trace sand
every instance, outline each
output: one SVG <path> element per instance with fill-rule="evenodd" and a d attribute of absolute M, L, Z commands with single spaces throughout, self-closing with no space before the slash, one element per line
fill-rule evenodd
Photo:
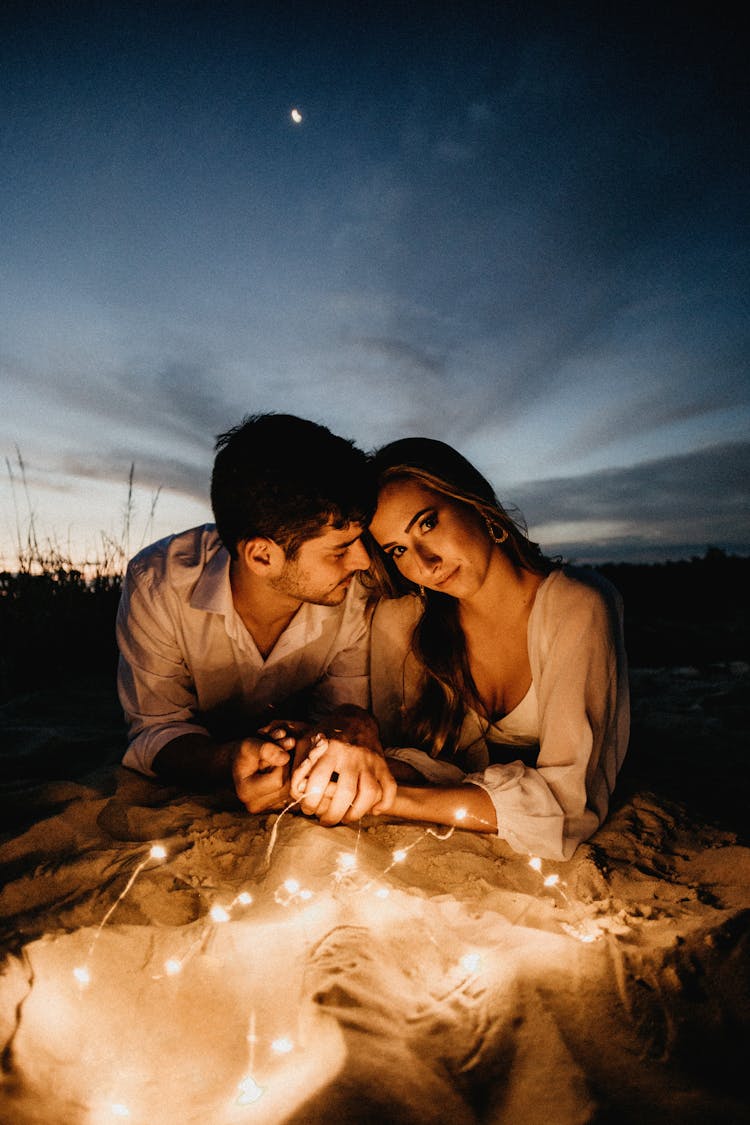
<path fill-rule="evenodd" d="M 115 765 L 120 736 L 95 696 L 69 700 L 66 711 L 35 725 L 11 707 L 4 716 L 15 754 L 7 756 L 3 806 L 6 830 L 0 840 L 1 1042 L 3 1050 L 0 1120 L 4 1125 L 100 1125 L 121 1121 L 149 1125 L 357 1122 L 577 1125 L 586 1122 L 750 1122 L 744 1074 L 750 1006 L 750 849 L 740 827 L 745 796 L 738 773 L 747 726 L 747 665 L 717 668 L 644 671 L 634 676 L 634 742 L 613 812 L 605 826 L 566 863 L 543 862 L 540 871 L 500 841 L 484 836 L 369 819 L 359 828 L 328 829 L 293 813 L 250 817 L 223 796 L 196 796 L 161 787 Z"/>

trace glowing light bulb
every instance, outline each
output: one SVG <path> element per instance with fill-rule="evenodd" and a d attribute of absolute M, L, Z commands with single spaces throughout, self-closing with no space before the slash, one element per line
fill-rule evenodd
<path fill-rule="evenodd" d="M 455 814 L 455 819 L 458 821 L 462 821 L 466 818 L 467 814 L 467 810 L 465 808 L 461 808 L 456 810 Z"/>
<path fill-rule="evenodd" d="M 150 850 L 150 857 L 154 859 L 165 859 L 167 856 L 167 852 L 164 846 L 160 845 L 153 845 Z"/>
<path fill-rule="evenodd" d="M 340 853 L 338 859 L 339 869 L 344 872 L 354 870 L 357 865 L 356 856 L 351 853 Z"/>
<path fill-rule="evenodd" d="M 78 966 L 73 969 L 73 975 L 80 985 L 85 987 L 89 984 L 91 979 L 89 969 L 85 966 Z"/>
<path fill-rule="evenodd" d="M 470 973 L 476 973 L 481 969 L 482 961 L 481 956 L 477 953 L 470 953 L 463 956 L 460 961 L 461 967 L 466 971 Z"/>
<path fill-rule="evenodd" d="M 213 921 L 217 923 L 223 923 L 230 920 L 230 916 L 225 908 L 217 904 L 211 907 L 210 914 Z"/>
<path fill-rule="evenodd" d="M 247 1105 L 252 1104 L 260 1099 L 264 1092 L 264 1088 L 258 1085 L 251 1075 L 247 1075 L 238 1085 L 239 1095 L 236 1100 L 237 1105 Z"/>
<path fill-rule="evenodd" d="M 280 1037 L 271 1042 L 271 1049 L 278 1054 L 283 1054 L 290 1053 L 294 1048 L 294 1043 L 289 1037 Z"/>
<path fill-rule="evenodd" d="M 300 883 L 295 879 L 292 878 L 285 880 L 284 884 L 283 884 L 288 893 L 295 894 L 299 892 L 300 888 Z"/>
<path fill-rule="evenodd" d="M 398 849 L 393 852 L 393 862 L 398 863 L 403 862 L 407 856 L 407 851 L 404 849 Z"/>
<path fill-rule="evenodd" d="M 529 861 L 529 866 L 537 872 L 541 871 L 542 865 L 542 860 L 538 857 L 532 857 Z"/>
<path fill-rule="evenodd" d="M 180 973 L 182 968 L 182 962 L 177 959 L 171 958 L 164 962 L 164 968 L 166 973 L 171 976 Z"/>
<path fill-rule="evenodd" d="M 375 892 L 375 896 L 382 899 L 389 897 L 390 892 L 387 887 L 379 887 Z"/>
<path fill-rule="evenodd" d="M 304 888 L 299 891 L 299 896 L 302 900 L 307 901 L 313 897 L 313 893 L 310 889 Z"/>
<path fill-rule="evenodd" d="M 554 873 L 544 878 L 544 886 L 555 886 L 559 881 L 559 874 Z"/>
<path fill-rule="evenodd" d="M 130 1112 L 127 1106 L 122 1103 L 113 1103 L 110 1108 L 113 1116 L 121 1118 L 126 1118 L 130 1116 Z"/>
<path fill-rule="evenodd" d="M 252 895 L 248 892 L 241 892 L 236 900 L 243 905 L 248 905 L 252 904 L 253 900 Z"/>

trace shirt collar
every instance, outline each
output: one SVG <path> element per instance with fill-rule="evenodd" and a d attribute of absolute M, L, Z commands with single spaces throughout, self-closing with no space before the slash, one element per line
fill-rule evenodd
<path fill-rule="evenodd" d="M 206 564 L 197 582 L 190 600 L 191 608 L 222 615 L 230 628 L 229 622 L 239 622 L 233 603 L 230 579 L 230 556 L 223 544 Z M 324 606 L 311 603 L 302 603 L 275 648 L 283 651 L 301 635 L 305 637 L 306 643 L 312 643 L 322 632 L 325 621 L 340 614 L 346 602 L 339 606 Z M 352 596 L 348 593 L 347 600 Z"/>
<path fill-rule="evenodd" d="M 230 581 L 230 556 L 223 544 L 206 564 L 197 582 L 189 603 L 193 608 L 223 615 L 228 618 L 234 611 Z"/>

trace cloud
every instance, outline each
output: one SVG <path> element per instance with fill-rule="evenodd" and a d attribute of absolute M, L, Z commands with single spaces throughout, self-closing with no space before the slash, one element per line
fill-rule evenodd
<path fill-rule="evenodd" d="M 445 360 L 430 354 L 423 349 L 404 340 L 372 337 L 360 337 L 352 340 L 353 349 L 361 349 L 360 357 L 370 356 L 376 362 L 381 362 L 403 378 L 414 377 L 418 379 L 425 377 L 440 377 L 445 375 Z"/>
<path fill-rule="evenodd" d="M 208 496 L 212 459 L 210 453 L 203 461 L 189 460 L 140 452 L 134 454 L 133 450 L 121 447 L 110 450 L 105 464 L 100 457 L 87 454 L 66 454 L 61 461 L 61 471 L 78 479 L 107 480 L 120 485 L 127 481 L 130 465 L 134 465 L 134 486 L 156 492 L 162 490 L 172 491 L 199 502 L 205 501 Z"/>
<path fill-rule="evenodd" d="M 61 416 L 59 408 L 64 407 L 67 430 L 74 432 L 71 416 L 77 415 L 89 433 L 92 445 L 101 448 L 102 440 L 113 443 L 118 433 L 124 431 L 131 436 L 133 452 L 145 445 L 180 443 L 199 450 L 212 446 L 212 436 L 231 424 L 237 413 L 237 407 L 228 402 L 222 390 L 222 366 L 207 359 L 189 360 L 164 355 L 154 359 L 134 360 L 132 367 L 110 366 L 108 370 L 74 370 L 64 369 L 41 371 L 15 364 L 5 364 L 5 371 L 15 385 L 14 393 L 24 396 L 33 395 L 50 406 L 56 405 L 55 419 L 58 426 Z"/>
<path fill-rule="evenodd" d="M 708 544 L 750 552 L 750 442 L 736 442 L 718 445 L 679 456 L 661 458 L 633 466 L 576 477 L 550 479 L 516 487 L 510 500 L 520 508 L 537 538 L 541 536 L 547 546 L 567 553 L 601 554 L 602 550 L 658 552 L 663 556 L 689 544 L 702 551 Z M 566 526 L 572 533 L 572 538 L 564 539 Z"/>

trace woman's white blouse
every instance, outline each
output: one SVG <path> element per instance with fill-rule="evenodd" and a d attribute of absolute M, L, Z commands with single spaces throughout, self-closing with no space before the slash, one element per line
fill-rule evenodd
<path fill-rule="evenodd" d="M 539 586 L 528 622 L 528 649 L 532 675 L 530 691 L 512 712 L 490 725 L 471 710 L 462 725 L 456 757 L 464 768 L 434 759 L 414 748 L 390 748 L 387 755 L 407 761 L 427 779 L 439 784 L 472 783 L 487 791 L 497 814 L 498 834 L 516 850 L 550 859 L 565 859 L 604 822 L 617 775 L 625 755 L 629 733 L 629 700 L 626 656 L 624 650 L 621 601 L 615 589 L 598 573 L 568 567 L 553 571 Z M 409 649 L 412 632 L 422 608 L 418 599 L 410 597 L 380 601 L 373 616 L 371 642 L 371 683 L 373 711 L 380 724 L 385 746 L 395 739 L 403 707 L 413 704 L 419 680 L 419 665 Z M 491 764 L 502 750 L 505 762 Z M 512 746 L 517 748 L 519 758 L 513 760 Z M 526 764 L 536 755 L 536 765 Z"/>

